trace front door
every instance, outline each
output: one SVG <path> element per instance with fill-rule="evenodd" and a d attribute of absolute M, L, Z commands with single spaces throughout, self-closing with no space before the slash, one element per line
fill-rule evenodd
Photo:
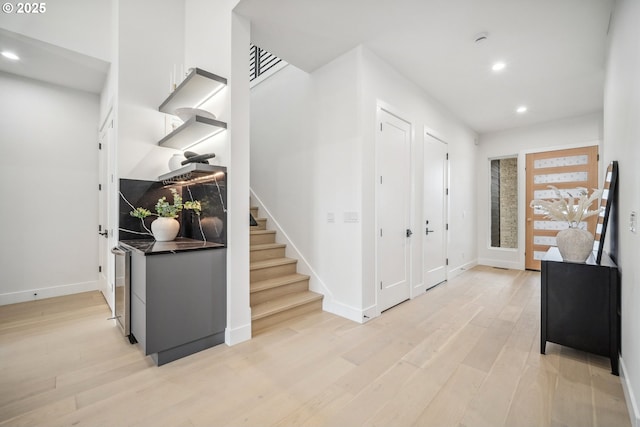
<path fill-rule="evenodd" d="M 448 175 L 447 145 L 425 132 L 424 161 L 424 199 L 422 232 L 423 236 L 423 278 L 426 290 L 446 280 L 447 267 L 446 262 L 447 224 L 446 216 Z"/>
<path fill-rule="evenodd" d="M 378 289 L 378 308 L 382 311 L 408 299 L 410 295 L 410 242 L 411 238 L 410 221 L 411 188 L 410 162 L 411 124 L 382 109 L 379 109 L 379 127 L 376 140 L 376 206 L 377 236 L 376 273 Z"/>
<path fill-rule="evenodd" d="M 573 196 L 578 194 L 577 188 L 582 187 L 591 190 L 598 187 L 598 146 L 589 146 L 578 148 L 527 154 L 526 159 L 526 242 L 525 265 L 526 269 L 541 270 L 541 260 L 550 246 L 556 246 L 555 237 L 559 230 L 567 228 L 567 224 L 545 218 L 542 213 L 536 213 L 534 209 L 530 207 L 530 202 L 535 199 L 554 199 L 556 194 L 548 187 L 552 185 L 563 191 L 569 191 Z M 587 218 L 585 226 L 593 234 L 595 230 L 597 216 Z"/>

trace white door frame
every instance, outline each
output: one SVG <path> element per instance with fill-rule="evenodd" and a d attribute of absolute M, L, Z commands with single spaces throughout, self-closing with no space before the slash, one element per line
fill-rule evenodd
<path fill-rule="evenodd" d="M 409 188 L 408 214 L 409 228 L 413 230 L 414 218 L 414 188 L 415 184 L 413 174 L 413 162 L 411 161 L 415 137 L 415 132 L 413 123 L 403 117 L 408 117 L 408 115 L 396 112 L 397 110 L 378 100 L 376 111 L 376 126 L 380 126 L 382 119 L 381 115 L 383 111 L 408 124 L 410 129 L 409 144 L 410 157 Z M 379 285 L 380 281 L 378 269 L 379 240 L 376 235 L 375 242 L 375 259 L 376 265 L 374 273 L 375 298 L 376 302 L 375 309 L 375 316 L 379 316 L 383 310 L 381 308 L 380 294 L 381 290 Z M 407 271 L 409 298 L 414 298 L 414 293 L 413 284 L 414 280 L 413 275 L 413 241 L 416 237 L 407 238 L 408 250 L 408 262 Z M 380 169 L 378 155 L 380 140 L 380 133 L 376 128 L 375 147 L 375 172 L 374 179 L 377 180 L 380 175 Z M 375 189 L 374 203 L 375 209 L 375 232 L 378 233 L 380 229 L 377 206 L 379 200 L 378 187 L 376 184 Z"/>

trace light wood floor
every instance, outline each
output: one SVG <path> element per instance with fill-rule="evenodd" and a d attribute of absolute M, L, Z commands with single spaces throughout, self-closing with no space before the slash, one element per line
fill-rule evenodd
<path fill-rule="evenodd" d="M 539 273 L 477 267 L 417 298 L 400 305 L 362 326 L 327 313 L 312 314 L 279 329 L 271 329 L 248 342 L 232 347 L 221 345 L 157 368 L 108 321 L 109 310 L 98 292 L 0 307 L 0 425 L 76 426 L 359 426 L 630 426 L 619 377 L 610 374 L 609 360 L 548 343 L 546 355 L 539 355 Z"/>

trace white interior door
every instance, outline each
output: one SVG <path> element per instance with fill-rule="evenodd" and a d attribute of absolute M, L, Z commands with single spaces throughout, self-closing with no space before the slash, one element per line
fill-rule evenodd
<path fill-rule="evenodd" d="M 382 311 L 408 299 L 410 295 L 410 238 L 407 231 L 410 227 L 410 194 L 411 187 L 410 176 L 410 159 L 411 125 L 380 108 L 378 136 L 376 140 L 376 156 L 377 184 L 376 198 L 377 244 L 376 249 L 377 255 L 378 309 Z"/>
<path fill-rule="evenodd" d="M 99 174 L 98 197 L 99 208 L 98 213 L 98 235 L 99 271 L 98 275 L 99 287 L 113 312 L 115 308 L 115 273 L 114 258 L 110 251 L 113 245 L 113 216 L 114 209 L 111 197 L 115 192 L 113 178 L 114 161 L 113 138 L 113 120 L 109 118 L 100 134 L 99 145 Z"/>
<path fill-rule="evenodd" d="M 424 160 L 424 200 L 422 232 L 423 238 L 423 278 L 426 289 L 433 287 L 447 279 L 446 251 L 447 239 L 447 201 L 448 173 L 447 144 L 425 133 Z"/>

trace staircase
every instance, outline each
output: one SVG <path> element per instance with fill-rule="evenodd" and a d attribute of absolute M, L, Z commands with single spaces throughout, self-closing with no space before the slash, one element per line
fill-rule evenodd
<path fill-rule="evenodd" d="M 323 296 L 308 290 L 309 276 L 297 273 L 297 260 L 285 257 L 285 251 L 286 245 L 275 242 L 276 231 L 266 230 L 266 219 L 258 217 L 258 207 L 251 207 L 251 213 L 257 222 L 256 226 L 251 226 L 250 237 L 250 303 L 252 315 L 252 334 L 256 335 L 267 328 L 303 314 L 322 310 L 322 302 Z"/>

